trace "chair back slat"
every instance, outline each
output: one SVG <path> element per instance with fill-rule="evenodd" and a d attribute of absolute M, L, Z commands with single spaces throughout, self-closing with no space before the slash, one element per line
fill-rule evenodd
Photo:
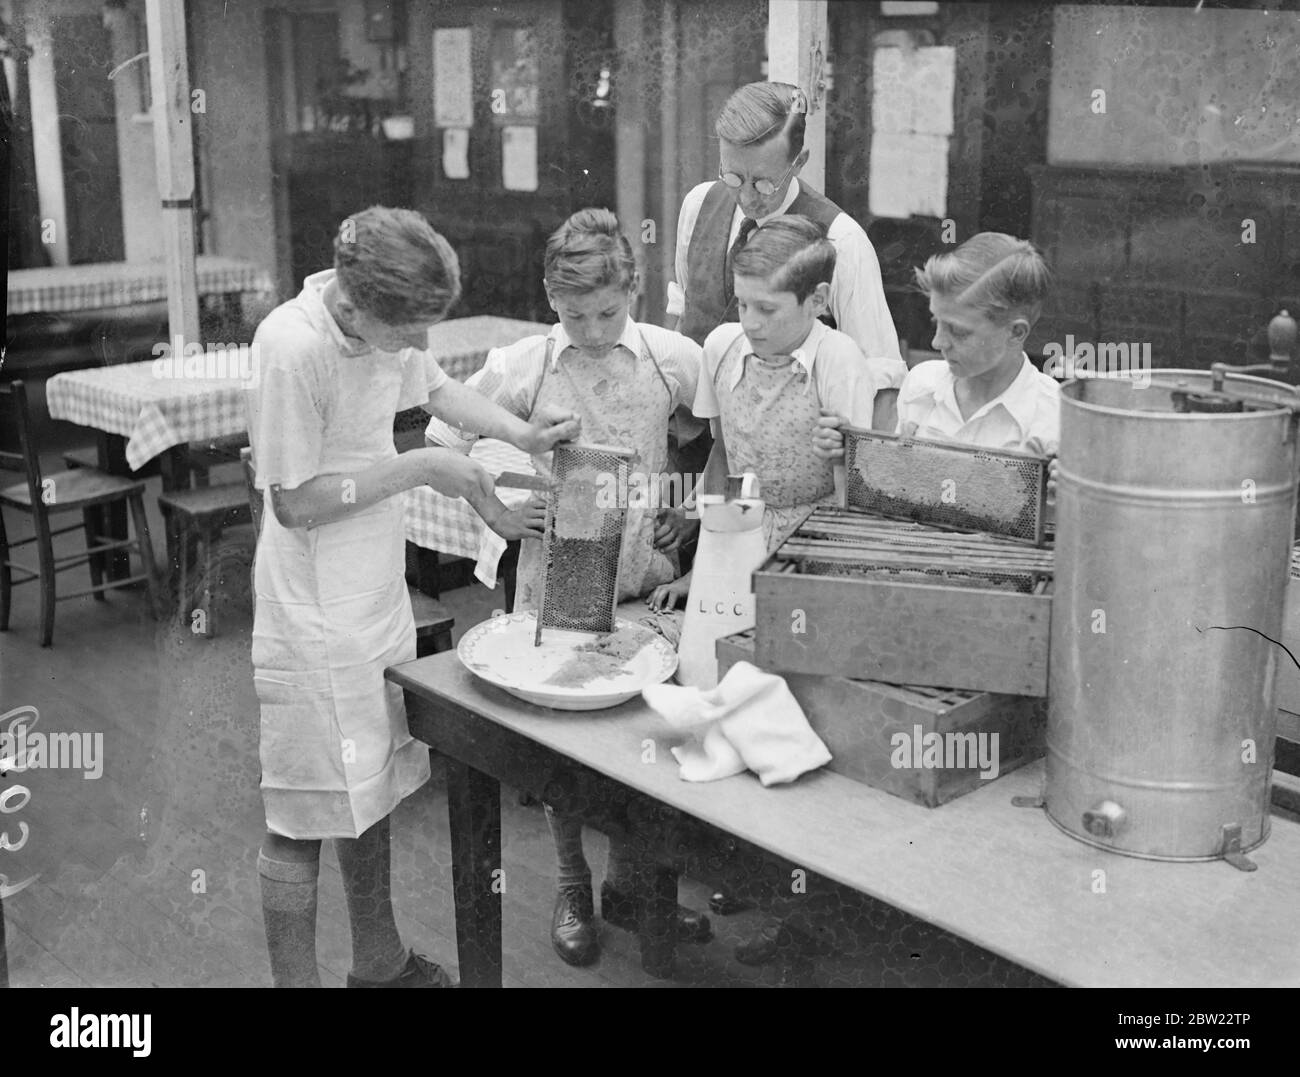
<path fill-rule="evenodd" d="M 42 486 L 39 457 L 33 437 L 26 387 L 21 378 L 0 385 L 0 425 L 17 431 L 19 449 L 17 453 L 9 451 L 0 451 L 0 463 L 8 469 L 25 473 L 33 506 L 41 503 Z"/>

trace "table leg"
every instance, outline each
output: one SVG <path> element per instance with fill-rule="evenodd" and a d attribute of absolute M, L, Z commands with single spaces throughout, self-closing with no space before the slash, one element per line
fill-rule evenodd
<path fill-rule="evenodd" d="M 125 438 L 99 430 L 97 437 L 98 467 L 112 475 L 129 476 L 131 472 L 125 458 Z M 103 533 L 115 540 L 125 540 L 128 536 L 127 508 L 123 500 L 99 509 L 104 526 Z M 118 549 L 108 555 L 107 574 L 110 580 L 121 579 L 130 575 L 129 554 L 125 549 Z"/>
<path fill-rule="evenodd" d="M 448 756 L 447 760 L 448 804 L 453 863 L 453 885 L 460 981 L 462 987 L 502 987 L 500 836 L 500 783 L 494 778 Z"/>
<path fill-rule="evenodd" d="M 186 443 L 169 448 L 159 458 L 162 486 L 163 492 L 169 492 L 188 489 L 190 485 L 189 449 Z M 169 518 L 165 533 L 166 555 L 166 578 L 169 585 L 175 582 L 180 563 L 179 536 L 173 522 Z M 191 547 L 189 551 L 192 564 L 197 551 Z M 197 544 L 193 535 L 186 540 L 193 546 Z M 180 601 L 184 601 L 184 596 L 180 596 Z"/>
<path fill-rule="evenodd" d="M 639 934 L 643 971 L 658 978 L 669 979 L 673 976 L 677 935 L 678 874 L 674 869 L 657 865 L 650 865 L 643 869 L 642 892 L 644 896 Z"/>

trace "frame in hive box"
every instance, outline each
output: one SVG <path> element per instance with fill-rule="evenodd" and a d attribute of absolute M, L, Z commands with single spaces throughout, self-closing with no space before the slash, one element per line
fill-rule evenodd
<path fill-rule="evenodd" d="M 1032 696 L 1046 696 L 1054 551 L 983 533 L 953 532 L 931 526 L 880 519 L 846 509 L 818 505 L 753 576 L 756 605 L 756 660 L 762 668 L 782 673 L 815 673 L 904 684 Z"/>
<path fill-rule="evenodd" d="M 888 684 L 842 677 L 795 674 L 784 677 L 812 726 L 833 754 L 828 768 L 844 777 L 933 808 L 972 791 L 1043 754 L 1047 701 L 1042 698 Z M 737 661 L 756 663 L 753 631 L 722 638 L 716 646 L 720 677 Z M 941 755 L 927 757 L 917 748 L 929 744 L 942 745 Z"/>

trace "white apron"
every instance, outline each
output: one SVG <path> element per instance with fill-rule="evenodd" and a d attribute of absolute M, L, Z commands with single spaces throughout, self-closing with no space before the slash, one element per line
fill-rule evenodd
<path fill-rule="evenodd" d="M 552 367 L 554 340 L 547 343 L 542 375 L 529 415 L 530 420 L 542 405 L 552 405 L 575 412 L 581 417 L 583 442 L 621 446 L 634 450 L 629 471 L 643 475 L 643 486 L 667 470 L 668 422 L 674 410 L 673 398 L 661 369 L 643 341 L 640 354 L 635 357 L 622 348 L 596 361 L 584 357 Z M 678 576 L 676 558 L 653 548 L 657 509 L 648 505 L 629 505 L 620 556 L 618 602 L 643 596 L 660 584 L 671 582 Z M 518 563 L 515 611 L 538 608 L 545 573 L 542 540 L 523 540 Z M 550 459 L 542 460 L 549 469 Z"/>
<path fill-rule="evenodd" d="M 428 748 L 409 736 L 402 690 L 384 680 L 384 668 L 416 657 L 414 621 L 404 578 L 404 530 L 401 500 L 396 496 L 342 520 L 310 529 L 286 529 L 276 520 L 268 496 L 255 564 L 256 608 L 252 651 L 255 685 L 261 706 L 262 788 L 269 830 L 295 839 L 358 837 L 429 779 Z M 347 406 L 347 415 L 328 427 L 320 473 L 355 472 L 362 458 L 375 462 L 394 457 L 392 424 L 402 384 L 399 362 L 372 356 L 338 366 L 345 383 L 336 398 Z"/>

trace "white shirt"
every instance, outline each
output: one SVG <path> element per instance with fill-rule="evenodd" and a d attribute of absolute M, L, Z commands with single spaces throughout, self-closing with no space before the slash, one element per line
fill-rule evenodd
<path fill-rule="evenodd" d="M 1036 370 L 1026 356 L 1022 358 L 1022 366 L 1014 381 L 998 396 L 981 407 L 968 419 L 963 418 L 955 396 L 955 378 L 947 362 L 940 359 L 924 361 L 912 369 L 904 380 L 897 403 L 899 434 L 927 439 L 963 443 L 987 448 L 1028 452 L 1046 456 L 1056 456 L 1059 446 L 1060 389 L 1056 380 Z"/>
<path fill-rule="evenodd" d="M 547 339 L 555 339 L 551 362 L 553 367 L 558 365 L 572 345 L 563 324 L 555 324 L 547 335 L 530 336 L 511 345 L 491 350 L 482 368 L 466 380 L 466 384 L 520 418 L 528 419 L 542 378 Z M 674 331 L 628 319 L 617 345 L 639 357 L 644 345 L 658 363 L 672 395 L 673 409 L 683 405 L 689 409 L 695 397 L 701 369 L 701 348 L 691 339 Z M 435 416 L 428 425 L 425 435 L 439 444 L 467 453 L 479 435 L 468 431 L 460 431 Z"/>
<path fill-rule="evenodd" d="M 852 337 L 866 356 L 892 359 L 902 363 L 897 335 L 884 294 L 882 277 L 878 258 L 864 230 L 853 218 L 841 211 L 829 225 L 828 236 L 836 248 L 836 265 L 831 284 L 829 310 L 839 330 Z M 679 317 L 685 312 L 685 292 L 681 282 L 687 280 L 687 251 L 705 196 L 713 185 L 712 181 L 697 185 L 686 195 L 680 211 L 676 238 L 675 261 L 676 280 L 668 283 L 667 314 Z M 800 189 L 797 177 L 791 181 L 786 196 L 775 212 L 756 220 L 759 226 L 786 212 L 798 196 Z M 738 205 L 734 210 L 728 246 L 734 243 L 745 215 Z"/>
<path fill-rule="evenodd" d="M 409 348 L 387 353 L 345 336 L 324 303 L 324 292 L 336 273 L 331 269 L 307 276 L 299 295 L 276 308 L 258 327 L 254 339 L 259 358 L 258 380 L 245 393 L 250 439 L 255 454 L 258 489 L 278 485 L 292 490 L 320 474 L 351 473 L 397 455 L 392 436 L 392 422 L 395 412 L 422 405 L 448 380 L 428 349 Z"/>
<path fill-rule="evenodd" d="M 851 337 L 816 320 L 803 343 L 791 352 L 791 361 L 809 375 L 808 386 L 815 385 L 818 402 L 847 418 L 850 425 L 871 428 L 875 396 L 879 389 L 897 387 L 900 381 L 890 360 L 866 359 Z M 711 332 L 704 343 L 704 366 L 695 398 L 694 413 L 699 418 L 719 418 L 721 411 L 717 389 L 733 394 L 754 354 L 748 340 L 742 339 L 740 345 L 741 362 L 736 363 L 727 383 L 715 389 L 717 369 L 743 332 L 737 323 L 726 323 Z"/>

